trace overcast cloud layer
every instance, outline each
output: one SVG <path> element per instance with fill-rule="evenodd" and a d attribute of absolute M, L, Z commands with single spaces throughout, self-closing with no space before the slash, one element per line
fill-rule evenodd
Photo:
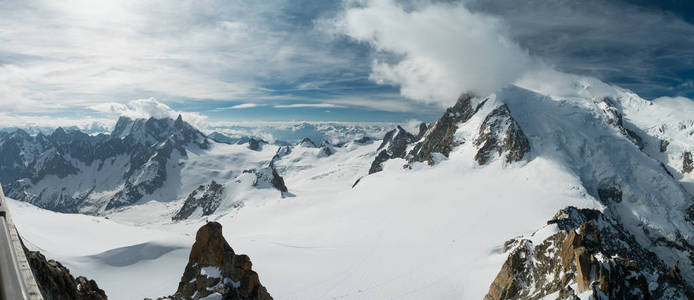
<path fill-rule="evenodd" d="M 694 7 L 674 0 L 652 1 L 630 0 L 548 0 L 467 0 L 455 1 L 419 0 L 247 1 L 239 0 L 167 1 L 9 0 L 0 2 L 0 118 L 21 122 L 22 118 L 79 118 L 106 119 L 118 115 L 141 116 L 154 114 L 145 105 L 165 104 L 165 116 L 182 113 L 193 122 L 221 121 L 228 118 L 323 119 L 385 118 L 406 120 L 411 118 L 430 119 L 439 113 L 440 107 L 453 103 L 461 92 L 489 93 L 537 70 L 552 70 L 590 76 L 631 89 L 648 98 L 663 96 L 694 96 Z"/>

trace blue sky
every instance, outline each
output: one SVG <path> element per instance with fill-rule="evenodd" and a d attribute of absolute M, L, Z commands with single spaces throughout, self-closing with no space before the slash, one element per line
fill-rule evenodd
<path fill-rule="evenodd" d="M 112 119 L 119 114 L 152 114 L 152 108 L 185 113 L 192 119 L 214 121 L 315 121 L 402 122 L 413 119 L 431 121 L 463 91 L 487 93 L 504 86 L 538 68 L 549 68 L 564 72 L 590 76 L 634 90 L 643 97 L 680 96 L 694 98 L 694 3 L 680 0 L 650 1 L 641 0 L 531 1 L 493 0 L 433 1 L 422 0 L 268 1 L 170 1 L 6 0 L 0 2 L 0 115 L 3 125 L 26 122 L 67 124 Z"/>

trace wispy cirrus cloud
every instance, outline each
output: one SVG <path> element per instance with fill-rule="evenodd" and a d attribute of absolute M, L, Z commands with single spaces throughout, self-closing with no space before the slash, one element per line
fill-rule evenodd
<path fill-rule="evenodd" d="M 228 110 L 243 109 L 250 108 L 261 107 L 265 106 L 265 104 L 249 103 L 244 103 L 240 104 L 231 106 L 225 107 L 216 108 L 215 110 L 220 111 Z"/>
<path fill-rule="evenodd" d="M 280 104 L 272 106 L 275 108 L 341 108 L 345 106 L 343 106 L 329 103 L 295 103 L 293 104 Z"/>
<path fill-rule="evenodd" d="M 279 0 L 256 2 L 240 1 L 184 1 L 175 3 L 167 1 L 103 1 L 71 0 L 58 2 L 44 0 L 0 1 L 0 98 L 17 105 L 3 107 L 18 111 L 31 111 L 37 104 L 59 106 L 85 106 L 106 102 L 123 102 L 149 96 L 177 101 L 188 99 L 223 100 L 250 99 L 269 94 L 266 86 L 279 83 L 293 83 L 312 74 L 323 74 L 352 68 L 353 64 L 346 58 L 332 53 L 333 49 L 317 46 L 322 37 L 292 19 L 287 9 L 295 4 L 291 1 Z"/>

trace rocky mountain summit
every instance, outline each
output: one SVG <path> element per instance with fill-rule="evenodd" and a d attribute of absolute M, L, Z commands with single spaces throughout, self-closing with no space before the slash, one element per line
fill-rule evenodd
<path fill-rule="evenodd" d="M 474 159 L 481 165 L 483 165 L 488 162 L 495 152 L 498 157 L 505 153 L 504 161 L 508 163 L 520 161 L 530 149 L 530 144 L 520 127 L 513 118 L 507 106 L 504 104 L 493 110 L 484 120 L 479 130 L 479 136 L 474 140 L 474 145 L 480 147 Z"/>
<path fill-rule="evenodd" d="M 508 258 L 489 289 L 486 300 L 503 299 L 544 299 L 548 297 L 559 299 L 692 299 L 694 294 L 682 277 L 677 262 L 669 267 L 652 252 L 642 246 L 615 220 L 597 210 L 568 207 L 561 210 L 548 222 L 548 227 L 528 238 L 518 238 L 507 241 L 503 246 Z"/>
<path fill-rule="evenodd" d="M 186 267 L 175 294 L 168 299 L 200 299 L 216 294 L 220 299 L 241 300 L 268 300 L 272 299 L 266 288 L 261 284 L 257 273 L 252 270 L 252 264 L 248 255 L 236 254 L 227 242 L 222 234 L 222 225 L 215 222 L 209 222 L 197 231 L 195 242 L 192 247 Z"/>
<path fill-rule="evenodd" d="M 434 123 L 430 126 L 424 123 L 419 124 L 419 131 L 417 135 L 413 135 L 399 126 L 386 133 L 381 144 L 377 150 L 377 154 L 369 170 L 369 175 L 382 170 L 382 165 L 385 161 L 395 158 L 406 158 L 410 163 L 417 162 L 425 162 L 431 165 L 438 160 L 447 158 L 452 150 L 465 143 L 466 139 L 456 136 L 459 127 L 468 125 L 469 121 L 486 105 L 494 107 L 486 110 L 487 115 L 479 126 L 475 137 L 472 137 L 474 146 L 478 148 L 477 153 L 474 158 L 481 166 L 496 157 L 504 156 L 505 163 L 521 161 L 530 150 L 530 143 L 520 126 L 513 117 L 508 106 L 504 104 L 488 104 L 489 97 L 481 98 L 472 94 L 467 93 L 460 96 L 455 105 L 447 109 L 443 115 Z"/>
<path fill-rule="evenodd" d="M 455 105 L 447 109 L 444 113 L 423 135 L 423 140 L 417 143 L 414 147 L 408 154 L 408 159 L 411 161 L 426 162 L 430 164 L 434 164 L 433 153 L 439 153 L 447 157 L 453 148 L 461 144 L 461 142 L 455 140 L 455 134 L 460 124 L 466 122 L 486 103 L 486 99 L 481 99 L 472 94 L 467 93 L 460 96 Z"/>
<path fill-rule="evenodd" d="M 0 160 L 0 170 L 5 170 L 2 180 L 7 196 L 55 211 L 66 212 L 95 212 L 116 208 L 134 203 L 161 188 L 176 165 L 175 157 L 185 157 L 191 149 L 208 149 L 210 144 L 205 135 L 186 122 L 180 116 L 176 119 L 132 119 L 121 116 L 110 135 L 102 134 L 91 136 L 75 130 L 70 131 L 58 128 L 49 137 L 39 134 L 33 137 L 20 130 L 10 133 L 0 133 L 0 153 L 4 154 Z"/>

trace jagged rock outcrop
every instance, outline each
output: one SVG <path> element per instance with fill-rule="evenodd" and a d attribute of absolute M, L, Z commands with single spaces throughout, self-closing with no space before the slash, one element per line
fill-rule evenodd
<path fill-rule="evenodd" d="M 682 173 L 691 173 L 694 169 L 694 160 L 693 160 L 691 152 L 688 152 L 688 151 L 683 153 Z"/>
<path fill-rule="evenodd" d="M 286 186 L 283 178 L 282 178 L 274 167 L 271 165 L 265 168 L 255 169 L 250 169 L 242 171 L 245 174 L 251 174 L 255 175 L 255 179 L 252 184 L 254 187 L 263 188 L 274 188 L 278 190 L 283 193 L 283 197 L 288 191 L 288 189 Z"/>
<path fill-rule="evenodd" d="M 196 210 L 200 209 L 202 217 L 212 214 L 221 204 L 224 187 L 213 180 L 209 185 L 201 185 L 190 194 L 186 199 L 182 207 L 172 218 L 173 221 L 178 221 L 190 217 Z"/>
<path fill-rule="evenodd" d="M 484 104 L 487 100 L 482 100 L 471 94 L 467 93 L 460 96 L 455 105 L 447 109 L 441 118 L 434 123 L 423 135 L 422 140 L 414 146 L 407 156 L 410 162 L 426 162 L 430 164 L 435 163 L 432 153 L 440 153 L 447 157 L 453 148 L 461 144 L 455 140 L 454 136 L 459 124 L 468 121 Z"/>
<path fill-rule="evenodd" d="M 69 269 L 63 266 L 61 263 L 54 260 L 47 260 L 44 255 L 37 251 L 30 251 L 24 247 L 25 254 L 43 297 L 46 300 L 96 300 L 107 299 L 105 292 L 98 287 L 97 283 L 82 276 L 74 278 Z"/>
<path fill-rule="evenodd" d="M 546 238 L 535 246 L 531 240 L 522 238 L 510 240 L 503 246 L 509 256 L 490 288 L 485 300 L 510 299 L 542 299 L 549 296 L 553 299 L 578 299 L 578 293 L 588 293 L 594 299 L 692 299 L 694 295 L 682 278 L 676 262 L 670 269 L 653 253 L 641 246 L 619 223 L 596 210 L 568 207 L 561 210 L 548 222 L 548 226 L 557 226 L 558 232 Z"/>
<path fill-rule="evenodd" d="M 666 152 L 670 143 L 669 141 L 661 139 L 659 143 L 659 149 L 661 153 Z"/>
<path fill-rule="evenodd" d="M 495 109 L 487 115 L 480 128 L 478 138 L 474 141 L 474 145 L 480 147 L 474 158 L 479 165 L 483 165 L 493 158 L 494 152 L 499 156 L 505 153 L 505 162 L 508 163 L 519 161 L 530 151 L 530 143 L 520 127 L 511 115 L 510 111 L 507 106 L 504 104 Z"/>
<path fill-rule="evenodd" d="M 272 299 L 266 288 L 261 284 L 257 273 L 252 270 L 252 264 L 250 258 L 246 255 L 235 253 L 222 234 L 222 225 L 216 222 L 209 222 L 197 231 L 195 243 L 192 247 L 186 267 L 177 290 L 171 299 L 200 299 L 217 293 L 222 299 L 245 300 L 268 300 Z"/>
<path fill-rule="evenodd" d="M 416 141 L 416 137 L 398 125 L 396 128 L 386 133 L 381 144 L 377 149 L 377 155 L 370 167 L 369 174 L 371 174 L 382 171 L 382 163 L 393 158 L 403 158 L 406 156 L 407 146 Z"/>
<path fill-rule="evenodd" d="M 600 97 L 594 99 L 594 103 L 600 108 L 602 109 L 606 116 L 608 125 L 613 126 L 618 129 L 620 133 L 640 149 L 644 147 L 642 139 L 634 132 L 624 127 L 623 120 L 623 116 L 617 108 L 614 100 L 608 97 Z M 667 148 L 667 145 L 664 146 Z M 662 148 L 662 142 L 661 145 Z"/>
<path fill-rule="evenodd" d="M 271 161 L 267 167 L 245 170 L 232 181 L 228 182 L 223 185 L 212 180 L 210 184 L 198 186 L 195 190 L 190 193 L 177 213 L 172 217 L 172 221 L 178 221 L 186 219 L 192 216 L 207 216 L 216 212 L 220 207 L 224 201 L 227 201 L 226 207 L 238 208 L 243 206 L 243 202 L 239 201 L 232 201 L 233 199 L 225 199 L 225 190 L 233 191 L 238 188 L 245 189 L 250 187 L 262 189 L 269 188 L 273 188 L 281 191 L 281 197 L 292 196 L 285 184 L 284 180 L 279 174 Z"/>

